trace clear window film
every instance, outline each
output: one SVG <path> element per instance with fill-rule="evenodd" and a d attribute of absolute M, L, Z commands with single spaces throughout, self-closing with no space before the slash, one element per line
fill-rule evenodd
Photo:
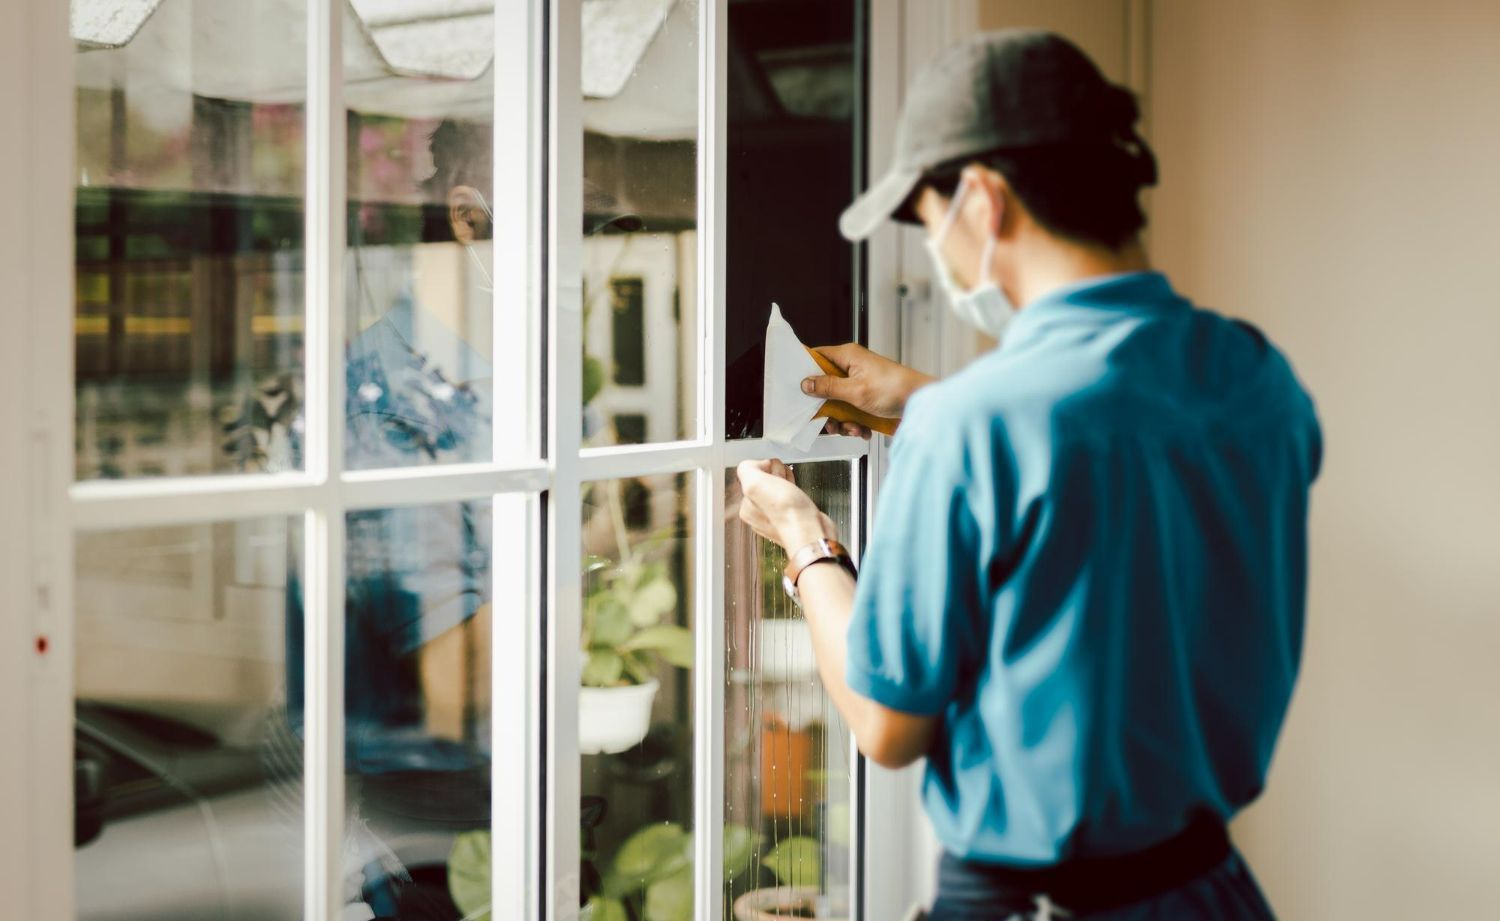
<path fill-rule="evenodd" d="M 807 622 L 782 588 L 781 573 L 787 562 L 785 551 L 756 535 L 731 515 L 725 534 L 725 869 L 725 921 L 782 917 L 847 918 L 850 908 L 852 773 L 855 755 L 846 725 L 821 685 Z M 795 465 L 794 478 L 847 536 L 851 520 L 851 465 L 847 462 Z M 737 481 L 730 470 L 725 504 L 732 514 L 741 498 Z"/>
<path fill-rule="evenodd" d="M 862 149 L 856 118 L 862 104 L 862 49 L 856 0 L 776 2 L 730 4 L 729 13 L 726 293 L 725 438 L 747 438 L 761 435 L 765 329 L 773 301 L 809 347 L 855 340 L 856 293 L 855 248 L 839 235 L 836 219 L 856 194 L 856 171 Z"/>
<path fill-rule="evenodd" d="M 300 669 L 286 597 L 299 578 L 301 519 L 266 518 L 185 526 L 131 529 L 79 535 L 75 584 L 77 614 L 74 745 L 75 805 L 75 896 L 80 920 L 210 917 L 293 919 L 303 916 L 303 742 L 288 705 L 300 692 Z"/>
<path fill-rule="evenodd" d="M 579 699 L 581 905 L 596 918 L 653 918 L 662 921 L 693 921 L 693 746 L 694 704 L 691 679 L 694 662 L 693 616 L 692 475 L 679 474 L 588 483 L 583 517 L 584 587 L 581 650 L 583 661 Z"/>
<path fill-rule="evenodd" d="M 75 0 L 73 7 L 76 85 L 75 304 L 74 333 L 77 479 L 124 478 L 296 470 L 302 466 L 304 141 L 305 57 L 304 14 L 294 6 L 257 0 L 172 0 L 158 4 Z"/>
<path fill-rule="evenodd" d="M 697 302 L 698 0 L 582 0 L 583 243 L 583 443 L 588 446 L 676 441 L 693 435 L 697 422 L 699 306 Z"/>

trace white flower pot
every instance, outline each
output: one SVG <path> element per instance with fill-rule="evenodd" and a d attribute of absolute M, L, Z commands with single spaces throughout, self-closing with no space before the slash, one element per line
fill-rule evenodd
<path fill-rule="evenodd" d="M 650 726 L 652 706 L 659 687 L 659 681 L 652 679 L 644 684 L 609 688 L 582 687 L 579 691 L 579 745 L 582 754 L 619 753 L 638 745 L 646 736 Z"/>

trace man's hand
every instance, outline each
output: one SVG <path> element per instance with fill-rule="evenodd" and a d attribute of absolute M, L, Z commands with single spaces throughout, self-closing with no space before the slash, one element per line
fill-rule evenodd
<path fill-rule="evenodd" d="M 810 497 L 795 484 L 791 471 L 780 460 L 742 461 L 737 470 L 743 494 L 738 516 L 758 534 L 791 552 L 822 538 L 837 539 L 837 531 L 831 519 L 820 511 Z"/>
<path fill-rule="evenodd" d="M 888 418 L 901 418 L 910 395 L 935 379 L 877 354 L 857 344 L 821 347 L 816 350 L 846 373 L 847 377 L 820 375 L 807 378 L 801 383 L 805 393 L 829 400 L 839 400 L 871 414 Z M 862 426 L 830 420 L 825 430 L 831 433 L 869 437 L 870 431 Z"/>

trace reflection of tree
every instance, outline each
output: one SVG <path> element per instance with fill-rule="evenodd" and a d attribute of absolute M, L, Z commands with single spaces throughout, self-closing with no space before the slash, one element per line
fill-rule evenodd
<path fill-rule="evenodd" d="M 302 376 L 291 371 L 271 376 L 227 408 L 225 412 L 238 412 L 237 416 L 223 424 L 221 450 L 242 471 L 275 472 L 300 469 L 302 456 Z"/>

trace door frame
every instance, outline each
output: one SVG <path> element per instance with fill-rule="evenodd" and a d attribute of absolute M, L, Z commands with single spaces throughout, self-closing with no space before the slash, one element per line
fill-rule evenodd
<path fill-rule="evenodd" d="M 72 652 L 70 638 L 72 547 L 67 491 L 72 469 L 73 167 L 73 79 L 68 4 L 36 1 L 0 5 L 0 125 L 0 196 L 7 204 L 0 218 L 0 317 L 6 334 L 0 337 L 0 446 L 0 663 L 0 816 L 9 833 L 0 834 L 0 862 L 14 875 L 6 895 L 6 912 L 22 917 L 71 917 L 72 803 Z"/>

